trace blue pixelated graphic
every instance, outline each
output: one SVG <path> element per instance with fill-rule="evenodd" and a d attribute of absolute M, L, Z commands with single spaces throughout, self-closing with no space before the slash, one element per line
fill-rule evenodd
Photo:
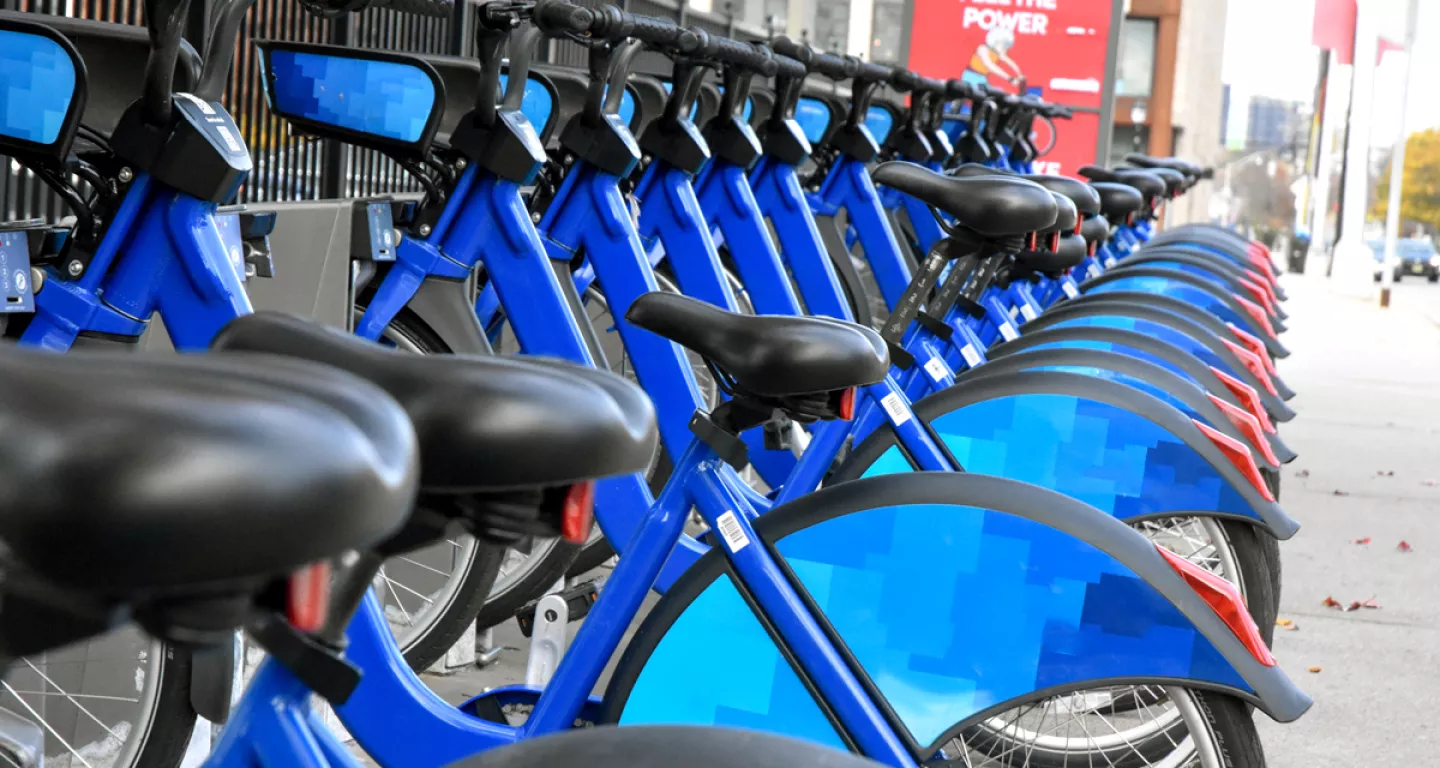
<path fill-rule="evenodd" d="M 1026 370 L 1068 372 L 1117 382 L 1138 390 L 1158 399 L 1175 408 L 1191 418 L 1209 422 L 1188 406 L 1185 401 L 1164 388 L 1157 386 L 1142 378 L 1107 368 L 1073 365 L 1045 365 L 1026 368 Z M 1196 388 L 1203 393 L 1204 389 Z"/>
<path fill-rule="evenodd" d="M 1215 315 L 1224 322 L 1232 323 L 1242 328 L 1251 328 L 1250 318 L 1240 316 L 1210 292 L 1190 284 L 1159 277 L 1134 276 L 1121 278 L 1085 289 L 1085 294 L 1101 294 L 1117 291 L 1131 291 L 1170 296 L 1207 311 Z"/>
<path fill-rule="evenodd" d="M 1067 319 L 1055 324 L 1052 328 L 1081 327 L 1102 327 L 1133 331 L 1170 344 L 1189 354 L 1207 366 L 1216 368 L 1234 376 L 1240 376 L 1239 372 L 1205 345 L 1188 334 L 1163 323 L 1122 315 L 1090 315 Z M 1136 355 L 1126 346 L 1127 354 Z M 1146 354 L 1145 359 L 1159 359 Z"/>
<path fill-rule="evenodd" d="M 521 111 L 538 133 L 543 132 L 551 119 L 553 111 L 553 97 L 548 89 L 541 83 L 533 79 L 527 79 L 521 105 Z M 500 78 L 501 94 L 508 84 L 508 75 L 501 74 Z"/>
<path fill-rule="evenodd" d="M 50 37 L 0 29 L 0 135 L 38 144 L 49 145 L 57 141 L 76 91 L 76 72 L 74 64 L 66 50 Z"/>
<path fill-rule="evenodd" d="M 964 406 L 935 418 L 929 424 L 965 471 L 1014 479 L 1047 488 L 1084 502 L 1122 520 L 1157 514 L 1230 514 L 1262 520 L 1245 499 L 1203 456 L 1160 425 L 1125 409 L 1092 399 L 1056 394 L 1006 395 Z M 886 455 L 901 452 L 893 445 L 862 476 L 867 477 L 913 470 L 909 463 Z"/>
<path fill-rule="evenodd" d="M 674 623 L 647 662 L 631 692 L 619 722 L 624 725 L 649 724 L 699 724 L 745 728 L 784 733 L 844 750 L 848 749 L 788 663 L 777 652 L 772 641 L 726 575 L 719 576 Z M 714 639 L 717 625 L 722 627 L 726 649 L 713 665 L 698 665 L 687 649 Z"/>
<path fill-rule="evenodd" d="M 1161 260 L 1145 262 L 1144 266 L 1177 270 L 1202 279 L 1212 284 L 1218 289 L 1228 292 L 1233 290 L 1232 286 L 1217 272 L 1208 268 L 1188 263 Z"/>
<path fill-rule="evenodd" d="M 1102 685 L 1105 680 L 1151 676 L 1198 680 L 1250 690 L 1216 649 L 1171 603 L 1122 564 L 1091 545 L 1042 524 L 1010 514 L 960 505 L 920 504 L 870 509 L 827 520 L 780 539 L 776 547 L 917 743 L 931 744 L 955 725 L 989 707 L 1019 699 L 1048 686 Z M 687 610 L 662 640 L 627 702 L 622 721 L 728 725 L 737 700 L 748 714 L 760 712 L 757 727 L 834 746 L 831 730 L 814 723 L 812 705 L 799 705 L 788 686 L 767 687 L 770 671 L 786 665 L 724 575 Z M 631 719 L 632 710 L 647 717 Z"/>
<path fill-rule="evenodd" d="M 427 73 L 417 65 L 399 62 L 379 61 L 276 49 L 269 56 L 269 73 L 272 108 L 278 113 L 398 141 L 414 143 L 421 139 L 437 100 L 435 84 Z"/>
<path fill-rule="evenodd" d="M 819 142 L 828 128 L 831 118 L 831 112 L 829 106 L 819 99 L 808 97 L 802 97 L 797 104 L 795 112 L 795 119 L 809 142 L 813 145 Z"/>
<path fill-rule="evenodd" d="M 1127 345 L 1088 339 L 1073 339 L 1045 343 L 1027 349 L 1027 351 L 1050 349 L 1092 349 L 1119 353 L 1157 365 L 1168 371 L 1184 378 L 1189 382 L 1203 389 L 1200 383 L 1179 367 L 1161 357 Z"/>
<path fill-rule="evenodd" d="M 878 144 L 883 144 L 893 127 L 894 117 L 890 111 L 880 106 L 873 105 L 868 108 L 865 119 L 865 124 Z"/>

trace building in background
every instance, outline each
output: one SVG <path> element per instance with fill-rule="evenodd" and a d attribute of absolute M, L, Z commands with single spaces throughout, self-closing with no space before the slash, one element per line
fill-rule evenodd
<path fill-rule="evenodd" d="M 1248 106 L 1248 120 L 1243 147 L 1248 151 L 1273 151 L 1292 161 L 1298 158 L 1303 159 L 1304 145 L 1308 142 L 1309 120 L 1309 106 L 1301 102 L 1258 96 L 1251 99 Z"/>
<path fill-rule="evenodd" d="M 1218 63 L 1223 57 L 1228 0 L 1132 0 L 1121 31 L 1116 72 L 1115 123 L 1111 147 L 1112 159 L 1117 161 L 1133 151 L 1158 156 L 1175 156 L 1207 165 L 1219 164 L 1223 156 L 1222 122 L 1215 118 L 1227 110 L 1227 93 L 1221 81 Z M 1170 206 L 1168 218 L 1172 224 L 1209 218 L 1209 185 L 1203 185 Z"/>

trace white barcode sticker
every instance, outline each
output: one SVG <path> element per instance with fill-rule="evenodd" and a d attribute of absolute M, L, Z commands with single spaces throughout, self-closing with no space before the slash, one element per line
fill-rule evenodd
<path fill-rule="evenodd" d="M 1033 321 L 1039 314 L 1027 303 L 1021 303 L 1019 307 L 1020 314 L 1024 317 L 1025 321 Z"/>
<path fill-rule="evenodd" d="M 1070 280 L 1064 280 L 1061 284 L 1063 292 L 1067 298 L 1076 298 L 1079 294 L 1078 289 Z"/>
<path fill-rule="evenodd" d="M 945 379 L 948 372 L 942 360 L 937 357 L 933 357 L 924 364 L 924 369 L 934 382 L 939 383 Z"/>
<path fill-rule="evenodd" d="M 881 404 L 892 422 L 896 426 L 904 425 L 910 418 L 910 412 L 898 393 L 893 392 L 881 398 Z"/>
<path fill-rule="evenodd" d="M 1092 263 L 1087 267 L 1086 273 L 1088 278 L 1092 279 L 1098 277 L 1101 273 L 1099 268 L 1096 264 Z"/>
<path fill-rule="evenodd" d="M 963 358 L 969 367 L 973 368 L 981 364 L 981 356 L 972 343 L 967 343 L 962 347 L 960 351 Z"/>
<path fill-rule="evenodd" d="M 1005 341 L 1012 341 L 1019 337 L 1018 331 L 1012 323 L 1006 322 L 1000 325 L 999 330 L 1001 335 Z"/>
<path fill-rule="evenodd" d="M 733 511 L 727 511 L 718 517 L 717 522 L 719 531 L 731 552 L 735 553 L 747 546 L 750 542 Z"/>

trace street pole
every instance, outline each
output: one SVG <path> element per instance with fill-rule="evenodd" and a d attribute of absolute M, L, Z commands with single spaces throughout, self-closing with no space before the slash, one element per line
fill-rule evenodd
<path fill-rule="evenodd" d="M 1370 175 L 1369 160 L 1373 98 L 1373 77 L 1378 48 L 1376 24 L 1375 0 L 1358 2 L 1346 155 L 1347 170 L 1342 191 L 1342 215 L 1340 239 L 1335 247 L 1332 265 L 1332 274 L 1337 291 L 1358 296 L 1368 296 L 1373 274 L 1374 255 L 1366 243 L 1364 231 L 1367 210 Z"/>
<path fill-rule="evenodd" d="M 1334 144 L 1335 128 L 1341 116 L 1342 100 L 1335 91 L 1339 78 L 1335 77 L 1336 67 L 1327 65 L 1323 108 L 1317 107 L 1319 126 L 1316 143 L 1315 173 L 1312 184 L 1310 209 L 1311 221 L 1310 228 L 1311 244 L 1307 254 L 1305 272 L 1312 275 L 1324 275 L 1327 271 L 1325 266 L 1328 262 L 1328 250 L 1331 245 L 1329 223 L 1331 180 L 1334 167 Z M 1335 57 L 1333 52 L 1325 50 L 1324 54 L 1332 65 Z"/>
<path fill-rule="evenodd" d="M 1386 233 L 1379 306 L 1389 307 L 1395 271 L 1399 264 L 1397 253 L 1397 242 L 1401 217 L 1402 189 L 1407 140 L 1408 94 L 1415 59 L 1414 52 L 1417 22 L 1418 0 L 1409 0 L 1404 54 L 1406 58 L 1405 68 L 1400 87 L 1400 120 L 1391 161 L 1391 173 L 1387 212 Z"/>

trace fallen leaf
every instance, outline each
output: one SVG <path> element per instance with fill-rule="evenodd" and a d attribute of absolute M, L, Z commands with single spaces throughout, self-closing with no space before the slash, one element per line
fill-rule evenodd
<path fill-rule="evenodd" d="M 1376 600 L 1376 596 L 1374 596 L 1364 601 L 1358 603 L 1359 607 L 1370 609 L 1380 609 L 1381 607 Z"/>
<path fill-rule="evenodd" d="M 1342 604 L 1337 601 L 1331 596 L 1327 596 L 1322 602 L 1322 606 L 1330 608 L 1341 608 Z"/>
<path fill-rule="evenodd" d="M 1372 542 L 1370 537 L 1363 537 L 1365 538 L 1354 539 L 1352 543 L 1358 545 L 1367 545 Z"/>
<path fill-rule="evenodd" d="M 1299 625 L 1291 624 L 1283 627 L 1286 631 L 1299 631 Z"/>
<path fill-rule="evenodd" d="M 1413 547 L 1406 541 L 1403 540 L 1398 543 L 1396 550 L 1402 553 L 1409 553 L 1413 551 Z"/>
<path fill-rule="evenodd" d="M 1336 488 L 1332 493 L 1332 495 L 1337 496 L 1348 496 L 1351 494 L 1347 491 L 1341 490 Z"/>
<path fill-rule="evenodd" d="M 1422 485 L 1429 487 L 1433 487 L 1437 485 L 1437 480 L 1422 480 Z"/>
<path fill-rule="evenodd" d="M 1293 620 L 1289 619 L 1276 619 L 1276 626 L 1287 627 L 1293 625 Z"/>
<path fill-rule="evenodd" d="M 1377 470 L 1377 476 L 1388 477 L 1393 477 L 1395 473 L 1393 470 Z"/>
<path fill-rule="evenodd" d="M 1344 612 L 1349 612 L 1357 610 L 1362 607 L 1362 603 L 1359 601 L 1352 601 L 1348 606 L 1344 608 Z"/>
<path fill-rule="evenodd" d="M 1313 673 L 1319 673 L 1322 671 L 1322 667 L 1318 666 L 1312 666 L 1308 668 L 1308 672 Z"/>
<path fill-rule="evenodd" d="M 1295 477 L 1306 478 L 1310 476 L 1309 470 L 1302 469 L 1296 472 Z"/>

